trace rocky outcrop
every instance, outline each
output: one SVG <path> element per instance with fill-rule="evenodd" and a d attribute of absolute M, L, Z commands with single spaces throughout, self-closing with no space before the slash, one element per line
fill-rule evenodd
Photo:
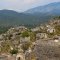
<path fill-rule="evenodd" d="M 45 41 L 43 40 L 39 40 L 37 41 L 36 42 L 36 46 L 35 44 L 34 52 L 36 56 L 37 60 L 60 60 L 60 40 L 59 42 L 55 42 L 55 40 L 49 40 Z"/>

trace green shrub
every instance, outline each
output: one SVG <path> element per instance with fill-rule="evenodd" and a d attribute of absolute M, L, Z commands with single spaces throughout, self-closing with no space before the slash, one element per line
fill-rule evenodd
<path fill-rule="evenodd" d="M 33 43 L 36 39 L 36 34 L 34 32 L 30 32 L 30 39 Z"/>
<path fill-rule="evenodd" d="M 22 33 L 22 37 L 28 37 L 29 36 L 29 32 L 27 31 L 26 31 Z"/>
<path fill-rule="evenodd" d="M 9 52 L 10 50 L 10 44 L 9 43 L 5 41 L 5 42 L 2 43 L 1 48 L 2 52 Z"/>
<path fill-rule="evenodd" d="M 59 33 L 60 35 L 60 25 L 56 25 L 55 28 L 57 36 Z"/>
<path fill-rule="evenodd" d="M 18 50 L 16 49 L 14 49 L 10 51 L 11 54 L 14 55 L 12 54 L 17 54 L 18 52 Z"/>

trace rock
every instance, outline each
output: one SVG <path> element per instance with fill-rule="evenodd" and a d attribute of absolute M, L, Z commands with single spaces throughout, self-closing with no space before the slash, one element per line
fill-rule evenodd
<path fill-rule="evenodd" d="M 60 46 L 59 48 L 60 45 L 55 43 L 52 39 L 52 41 L 39 41 L 41 40 L 37 41 L 34 49 L 34 52 L 37 58 L 37 60 L 60 60 Z"/>

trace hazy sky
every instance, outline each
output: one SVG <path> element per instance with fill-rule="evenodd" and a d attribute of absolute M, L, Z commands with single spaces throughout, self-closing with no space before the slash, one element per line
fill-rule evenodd
<path fill-rule="evenodd" d="M 60 0 L 0 0 L 0 9 L 7 9 L 11 10 L 20 11 L 18 12 L 24 11 L 31 8 L 38 6 L 44 5 L 52 2 L 60 2 Z"/>

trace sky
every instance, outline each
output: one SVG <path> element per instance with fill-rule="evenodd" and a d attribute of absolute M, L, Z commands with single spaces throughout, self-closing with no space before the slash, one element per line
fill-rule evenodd
<path fill-rule="evenodd" d="M 18 11 L 16 12 L 22 12 L 35 7 L 40 6 L 54 2 L 60 2 L 60 0 L 0 0 L 0 10 L 5 9 Z"/>

